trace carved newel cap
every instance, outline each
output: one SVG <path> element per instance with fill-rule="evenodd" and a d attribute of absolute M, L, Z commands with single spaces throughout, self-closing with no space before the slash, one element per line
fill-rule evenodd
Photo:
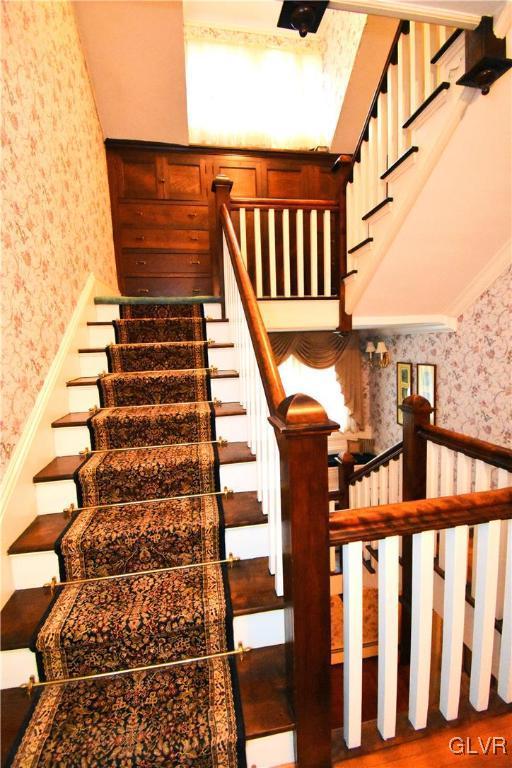
<path fill-rule="evenodd" d="M 215 192 L 219 188 L 225 188 L 231 191 L 234 182 L 227 176 L 223 174 L 219 174 L 213 179 L 211 189 Z"/>
<path fill-rule="evenodd" d="M 318 431 L 330 433 L 338 429 L 339 425 L 335 422 L 329 419 L 325 410 L 322 405 L 311 397 L 301 393 L 286 397 L 278 406 L 275 417 L 274 425 L 279 427 L 282 432 L 289 432 Z"/>
<path fill-rule="evenodd" d="M 434 410 L 427 399 L 419 395 L 415 394 L 406 398 L 402 403 L 401 408 L 403 412 L 411 413 L 412 412 L 418 415 L 422 415 L 429 416 Z"/>

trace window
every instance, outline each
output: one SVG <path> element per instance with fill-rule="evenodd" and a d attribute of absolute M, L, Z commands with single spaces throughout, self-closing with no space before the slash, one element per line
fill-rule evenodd
<path fill-rule="evenodd" d="M 335 371 L 334 367 L 323 369 L 315 369 L 305 365 L 292 355 L 278 367 L 287 396 L 300 392 L 311 396 L 322 404 L 330 418 L 340 424 L 340 430 L 345 431 L 348 424 L 349 416 Z"/>

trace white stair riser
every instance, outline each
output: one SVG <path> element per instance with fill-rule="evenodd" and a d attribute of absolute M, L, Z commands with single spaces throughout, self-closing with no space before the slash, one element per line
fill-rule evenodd
<path fill-rule="evenodd" d="M 77 505 L 76 487 L 74 481 L 70 479 L 36 483 L 37 514 L 48 514 L 60 512 L 72 503 Z M 235 492 L 254 491 L 257 487 L 257 478 L 256 461 L 248 462 L 220 465 L 220 481 L 222 489 L 226 486 Z"/>
<path fill-rule="evenodd" d="M 113 325 L 107 326 L 88 326 L 88 341 L 91 347 L 107 346 L 108 344 L 115 343 L 115 335 Z M 207 339 L 212 339 L 219 343 L 227 343 L 232 341 L 230 326 L 228 322 L 216 323 L 207 323 L 206 331 L 207 335 Z"/>
<path fill-rule="evenodd" d="M 76 427 L 59 427 L 53 429 L 55 452 L 56 456 L 63 456 L 76 454 L 85 447 L 91 445 L 89 430 L 87 426 L 78 426 Z M 235 416 L 224 416 L 216 418 L 216 432 L 217 436 L 226 439 L 230 442 L 248 442 L 248 427 L 247 418 L 244 414 Z"/>
<path fill-rule="evenodd" d="M 246 755 L 247 765 L 253 768 L 273 768 L 284 765 L 295 764 L 295 735 L 293 730 L 260 738 L 246 740 Z"/>
<path fill-rule="evenodd" d="M 284 641 L 284 609 L 274 611 L 257 613 L 246 616 L 235 617 L 233 621 L 233 630 L 235 645 L 240 641 L 253 648 L 279 644 Z M 2 651 L 0 655 L 1 685 L 2 689 L 16 687 L 28 681 L 31 674 L 38 678 L 35 655 L 29 648 L 10 651 Z"/>
<path fill-rule="evenodd" d="M 95 304 L 96 318 L 96 322 L 104 322 L 113 320 L 119 318 L 119 305 L 115 304 Z M 204 316 L 214 319 L 221 319 L 222 315 L 222 304 L 214 302 L 216 303 L 210 303 L 202 304 Z"/>
<path fill-rule="evenodd" d="M 9 556 L 14 585 L 15 589 L 39 588 L 50 581 L 54 576 L 59 578 L 59 567 L 57 555 L 54 551 L 45 551 L 13 555 Z M 235 528 L 225 529 L 225 550 L 244 560 L 267 556 L 269 551 L 268 540 L 268 524 Z"/>
<path fill-rule="evenodd" d="M 108 362 L 106 352 L 81 352 L 79 354 L 80 376 L 96 376 L 103 371 L 108 372 Z M 212 348 L 208 349 L 208 365 L 216 368 L 220 370 L 229 370 L 238 369 L 237 358 L 237 354 L 232 346 L 227 348 Z"/>
<path fill-rule="evenodd" d="M 68 404 L 70 412 L 80 412 L 85 411 L 94 406 L 100 407 L 98 389 L 96 385 L 86 386 L 76 386 L 68 387 Z M 229 378 L 211 379 L 211 390 L 212 398 L 216 398 L 223 402 L 240 402 L 240 389 L 238 377 Z"/>

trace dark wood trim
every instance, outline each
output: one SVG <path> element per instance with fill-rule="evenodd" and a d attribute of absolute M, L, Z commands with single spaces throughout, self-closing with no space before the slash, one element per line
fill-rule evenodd
<path fill-rule="evenodd" d="M 368 237 L 347 251 L 348 254 L 352 254 L 366 245 L 371 242 L 373 242 L 374 237 Z"/>
<path fill-rule="evenodd" d="M 456 29 L 445 42 L 438 50 L 431 59 L 431 64 L 436 64 L 439 60 L 455 41 L 464 31 L 463 29 Z"/>
<path fill-rule="evenodd" d="M 381 181 L 385 179 L 395 171 L 406 159 L 419 150 L 418 146 L 411 146 L 390 166 L 386 170 L 380 177 Z"/>
<path fill-rule="evenodd" d="M 326 165 L 334 163 L 339 157 L 334 153 L 310 151 L 302 151 L 278 149 L 244 148 L 195 145 L 187 145 L 126 139 L 105 138 L 105 149 L 138 150 L 151 150 L 159 152 L 177 152 L 218 155 L 233 154 L 254 155 L 275 158 L 280 157 L 301 160 L 321 157 L 326 159 Z"/>
<path fill-rule="evenodd" d="M 363 216 L 362 215 L 362 220 L 365 221 L 372 217 L 376 213 L 389 203 L 393 202 L 393 198 L 388 196 L 375 206 Z"/>
<path fill-rule="evenodd" d="M 403 129 L 406 129 L 412 125 L 415 121 L 437 97 L 444 91 L 450 89 L 450 83 L 446 81 L 442 81 L 435 89 L 411 115 L 402 126 Z"/>
<path fill-rule="evenodd" d="M 403 441 L 401 441 L 384 451 L 362 467 L 354 472 L 352 474 L 349 478 L 349 483 L 353 485 L 357 481 L 372 474 L 376 470 L 383 466 L 387 465 L 394 459 L 403 453 Z"/>
<path fill-rule="evenodd" d="M 403 20 L 399 25 L 393 39 L 387 59 L 384 66 L 382 74 L 373 97 L 360 135 L 352 157 L 352 166 L 359 158 L 361 146 L 368 130 L 371 118 L 376 114 L 378 98 L 381 92 L 385 92 L 387 71 L 389 67 L 392 63 L 397 51 L 398 41 L 402 33 L 406 33 L 409 28 L 409 23 Z M 343 155 L 340 155 L 333 166 L 333 172 L 341 168 Z"/>
<path fill-rule="evenodd" d="M 426 441 L 430 441 L 448 448 L 507 471 L 512 473 L 512 450 L 496 445 L 433 425 L 429 424 L 424 424 L 418 430 L 418 436 Z"/>
<path fill-rule="evenodd" d="M 399 535 L 405 536 L 431 530 L 441 530 L 462 525 L 476 525 L 494 520 L 512 519 L 512 488 L 411 501 L 332 513 L 329 520 L 330 546 L 337 546 L 357 541 L 379 540 L 391 536 Z"/>
<path fill-rule="evenodd" d="M 289 199 L 283 198 L 231 198 L 231 209 L 236 210 L 240 208 L 249 208 L 272 209 L 280 210 L 283 209 L 317 209 L 337 211 L 339 206 L 336 200 Z"/>

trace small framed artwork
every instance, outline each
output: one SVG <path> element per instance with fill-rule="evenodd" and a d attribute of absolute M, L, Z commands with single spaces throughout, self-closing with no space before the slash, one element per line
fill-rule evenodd
<path fill-rule="evenodd" d="M 430 417 L 431 424 L 435 424 L 436 392 L 436 364 L 417 364 L 417 394 L 427 399 L 434 410 Z"/>
<path fill-rule="evenodd" d="M 397 393 L 397 423 L 401 425 L 403 424 L 403 414 L 400 407 L 404 400 L 412 394 L 413 372 L 413 367 L 411 363 L 401 362 L 397 362 L 396 367 Z"/>

